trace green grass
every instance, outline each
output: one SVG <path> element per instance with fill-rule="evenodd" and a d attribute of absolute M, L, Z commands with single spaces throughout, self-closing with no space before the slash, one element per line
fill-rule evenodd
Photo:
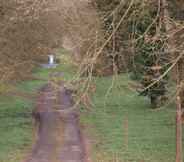
<path fill-rule="evenodd" d="M 93 146 L 94 161 L 115 161 L 118 159 L 119 161 L 134 162 L 148 161 L 151 162 L 173 162 L 175 157 L 175 116 L 174 107 L 170 106 L 156 111 L 151 110 L 148 99 L 144 97 L 138 95 L 135 91 L 128 87 L 128 83 L 130 81 L 127 75 L 122 75 L 117 77 L 113 83 L 113 89 L 109 92 L 109 88 L 112 84 L 112 77 L 95 78 L 97 89 L 96 93 L 93 97 L 94 106 L 91 112 L 85 112 L 85 110 L 82 110 L 81 123 L 86 126 L 91 137 L 96 141 Z"/>
<path fill-rule="evenodd" d="M 32 138 L 32 127 L 30 114 L 32 106 L 32 103 L 22 99 L 13 97 L 4 98 L 6 97 L 1 96 L 0 99 L 0 138 L 0 162 L 18 162 L 23 156 L 20 152 L 21 149 L 25 154 L 25 148 L 29 148 L 31 146 Z M 12 156 L 15 154 L 17 156 Z"/>

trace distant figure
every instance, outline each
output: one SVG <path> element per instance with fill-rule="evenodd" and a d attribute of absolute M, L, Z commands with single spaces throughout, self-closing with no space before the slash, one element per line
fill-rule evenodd
<path fill-rule="evenodd" d="M 48 56 L 48 63 L 44 64 L 42 64 L 40 65 L 44 68 L 56 68 L 58 64 L 56 64 L 55 57 L 55 55 L 51 54 L 49 55 Z"/>
<path fill-rule="evenodd" d="M 54 65 L 54 55 L 49 55 L 49 65 Z"/>

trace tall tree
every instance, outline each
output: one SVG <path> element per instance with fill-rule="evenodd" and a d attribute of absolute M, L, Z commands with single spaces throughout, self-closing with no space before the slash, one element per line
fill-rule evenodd
<path fill-rule="evenodd" d="M 183 30 L 180 25 L 172 24 L 174 23 L 170 21 L 170 17 L 171 13 L 169 10 L 169 2 L 166 0 L 162 0 L 162 8 L 164 12 L 164 22 L 168 39 L 168 51 L 171 56 L 172 60 L 174 60 L 172 63 L 174 68 L 173 69 L 175 76 L 175 80 L 177 84 L 176 103 L 176 162 L 181 162 L 183 161 L 182 144 L 182 112 L 184 109 L 184 87 L 183 83 L 184 79 L 184 53 L 182 52 L 183 46 L 183 42 L 181 37 L 180 36 L 183 32 Z M 171 1 L 170 5 L 172 4 L 173 9 L 174 7 L 175 9 L 176 5 L 173 5 L 173 3 L 177 2 L 177 6 L 178 4 L 182 5 L 181 1 L 177 0 L 177 1 Z M 178 14 L 178 11 L 174 13 L 173 12 L 174 20 L 177 20 L 178 16 L 181 18 Z M 180 10 L 181 12 L 181 7 Z"/>

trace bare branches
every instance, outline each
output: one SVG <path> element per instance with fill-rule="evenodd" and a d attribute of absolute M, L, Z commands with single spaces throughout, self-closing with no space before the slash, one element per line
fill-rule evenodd
<path fill-rule="evenodd" d="M 48 0 L 39 0 L 41 1 L 33 0 L 1 0 L 0 7 L 0 17 L 1 15 L 0 25 L 1 29 L 0 34 L 0 46 L 1 48 L 0 55 L 2 59 L 0 61 L 0 66 L 2 70 L 0 72 L 0 79 L 1 81 L 21 79 L 29 71 L 31 72 L 33 65 L 38 61 L 43 60 L 44 55 L 47 55 L 54 48 L 60 45 L 61 41 L 62 31 L 61 23 L 62 21 L 58 13 L 59 13 L 60 9 L 56 2 Z M 24 66 L 27 68 L 22 68 Z"/>

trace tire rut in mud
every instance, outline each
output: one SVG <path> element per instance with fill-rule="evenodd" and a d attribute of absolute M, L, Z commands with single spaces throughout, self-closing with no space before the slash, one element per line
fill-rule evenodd
<path fill-rule="evenodd" d="M 76 110 L 71 108 L 74 104 L 71 96 L 71 92 L 61 85 L 60 90 L 55 90 L 51 84 L 47 84 L 49 85 L 44 86 L 40 92 L 38 99 L 36 108 L 33 114 L 36 120 L 36 125 L 38 125 L 37 132 L 37 136 L 35 145 L 34 145 L 32 153 L 30 157 L 26 162 L 85 162 L 85 150 L 78 122 L 78 114 Z"/>

